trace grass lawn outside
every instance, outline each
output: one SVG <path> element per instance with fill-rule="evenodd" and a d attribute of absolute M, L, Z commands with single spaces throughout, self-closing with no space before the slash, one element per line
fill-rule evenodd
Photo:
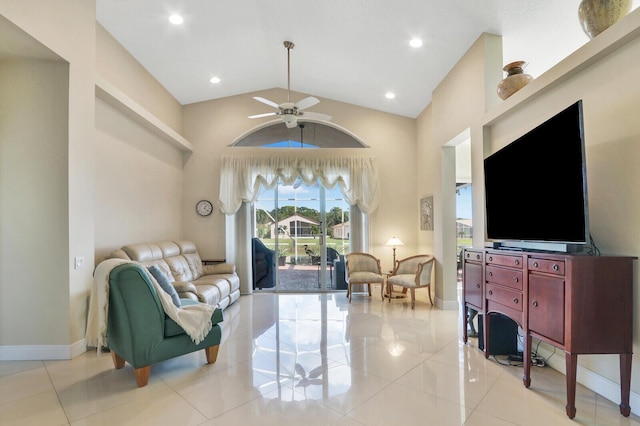
<path fill-rule="evenodd" d="M 319 238 L 307 237 L 297 237 L 298 252 L 298 256 L 306 255 L 303 248 L 305 244 L 316 254 L 320 254 L 319 245 Z M 295 241 L 287 237 L 278 239 L 279 247 L 279 255 L 284 256 L 288 256 L 295 255 Z M 341 254 L 348 252 L 349 244 L 349 240 L 338 239 L 327 237 L 326 242 L 327 247 L 333 248 Z M 265 238 L 260 240 L 270 249 L 275 250 L 276 243 L 276 239 L 270 238 Z"/>

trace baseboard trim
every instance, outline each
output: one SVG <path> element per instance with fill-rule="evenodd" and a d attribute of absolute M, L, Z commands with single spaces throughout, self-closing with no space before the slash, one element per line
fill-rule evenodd
<path fill-rule="evenodd" d="M 445 301 L 437 297 L 435 299 L 435 306 L 443 310 L 459 310 L 460 308 L 460 303 L 458 300 L 450 301 Z"/>
<path fill-rule="evenodd" d="M 582 366 L 578 365 L 577 370 L 577 382 L 607 399 L 619 406 L 620 400 L 620 384 L 598 374 Z M 548 366 L 566 375 L 566 363 L 563 352 L 557 352 L 552 356 L 553 350 L 540 346 L 537 354 L 546 359 Z M 636 415 L 640 415 L 640 394 L 630 391 L 630 400 L 631 412 Z M 535 366 L 532 369 L 532 381 L 535 380 Z"/>
<path fill-rule="evenodd" d="M 12 346 L 10 345 L 0 346 L 0 361 L 33 360 L 67 360 L 72 359 L 86 352 L 86 342 L 84 338 L 70 345 L 18 345 Z"/>

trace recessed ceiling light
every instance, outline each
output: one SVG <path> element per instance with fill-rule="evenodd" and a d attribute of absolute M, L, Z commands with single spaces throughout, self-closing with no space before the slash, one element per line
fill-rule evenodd
<path fill-rule="evenodd" d="M 392 92 L 387 92 L 385 95 L 386 98 L 389 99 L 393 99 L 395 98 L 395 94 Z"/>
<path fill-rule="evenodd" d="M 216 84 L 221 82 L 221 79 L 219 77 L 215 77 L 215 76 L 211 78 L 210 81 L 212 84 Z"/>
<path fill-rule="evenodd" d="M 418 38 L 411 39 L 409 43 L 411 47 L 418 48 L 422 46 L 423 45 L 423 41 L 422 40 Z"/>
<path fill-rule="evenodd" d="M 171 24 L 178 25 L 182 24 L 184 21 L 183 17 L 181 15 L 177 14 L 173 14 L 169 16 L 169 21 Z"/>

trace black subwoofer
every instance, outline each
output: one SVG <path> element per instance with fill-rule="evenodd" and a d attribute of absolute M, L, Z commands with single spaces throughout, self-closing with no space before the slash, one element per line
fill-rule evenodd
<path fill-rule="evenodd" d="M 490 329 L 489 355 L 513 355 L 518 354 L 518 326 L 516 322 L 501 314 L 493 313 L 488 316 L 488 325 Z M 482 315 L 478 314 L 478 344 L 480 349 L 484 351 L 484 328 Z"/>

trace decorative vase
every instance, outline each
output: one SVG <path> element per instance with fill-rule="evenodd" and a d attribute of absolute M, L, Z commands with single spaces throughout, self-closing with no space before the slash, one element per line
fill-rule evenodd
<path fill-rule="evenodd" d="M 632 5 L 632 0 L 582 0 L 579 6 L 578 13 L 579 20 L 585 33 L 592 39 L 630 12 Z"/>
<path fill-rule="evenodd" d="M 515 61 L 504 66 L 503 70 L 507 72 L 507 76 L 497 85 L 497 92 L 499 97 L 504 100 L 528 84 L 533 80 L 532 76 L 524 73 L 524 69 L 528 63 L 524 61 Z"/>

